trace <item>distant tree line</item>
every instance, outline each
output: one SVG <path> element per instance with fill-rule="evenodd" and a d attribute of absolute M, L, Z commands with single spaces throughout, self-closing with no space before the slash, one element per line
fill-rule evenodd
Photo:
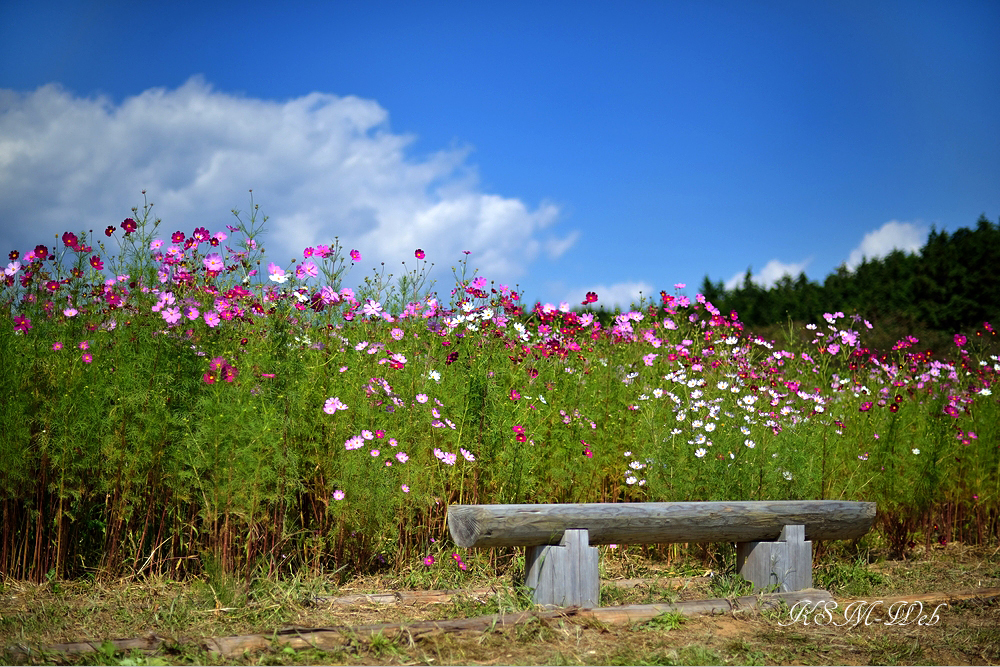
<path fill-rule="evenodd" d="M 765 289 L 753 282 L 749 271 L 741 285 L 727 290 L 721 282 L 713 282 L 706 276 L 700 291 L 725 314 L 734 309 L 748 327 L 755 330 L 770 330 L 792 322 L 819 322 L 824 312 L 856 313 L 891 330 L 890 334 L 921 332 L 939 342 L 954 333 L 981 327 L 985 320 L 1000 326 L 1000 224 L 993 223 L 983 214 L 973 229 L 961 228 L 953 233 L 932 229 L 925 244 L 918 253 L 912 254 L 897 250 L 880 259 L 866 259 L 852 271 L 843 264 L 821 283 L 808 280 L 803 272 L 796 278 L 786 275 L 770 288 Z"/>

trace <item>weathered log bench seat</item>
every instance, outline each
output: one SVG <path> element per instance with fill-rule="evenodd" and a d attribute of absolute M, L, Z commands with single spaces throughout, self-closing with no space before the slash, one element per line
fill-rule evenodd
<path fill-rule="evenodd" d="M 599 607 L 599 569 L 597 544 L 628 544 L 736 542 L 737 546 L 737 566 L 743 577 L 761 589 L 775 586 L 782 592 L 812 588 L 812 540 L 855 539 L 869 532 L 875 517 L 876 503 L 839 501 L 747 501 L 737 502 L 600 503 L 582 504 L 453 505 L 448 507 L 447 522 L 453 541 L 461 547 L 526 546 L 525 584 L 533 590 L 534 602 L 541 605 Z"/>

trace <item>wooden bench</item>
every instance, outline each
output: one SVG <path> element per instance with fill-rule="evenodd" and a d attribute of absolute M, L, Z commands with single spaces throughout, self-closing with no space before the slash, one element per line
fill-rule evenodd
<path fill-rule="evenodd" d="M 739 574 L 759 588 L 776 587 L 782 592 L 812 588 L 812 540 L 856 539 L 869 531 L 875 518 L 876 503 L 837 501 L 750 501 L 740 502 L 603 503 L 581 504 L 454 505 L 448 507 L 447 522 L 452 539 L 460 547 L 526 546 L 525 585 L 532 589 L 536 605 L 599 607 L 599 556 L 595 544 L 693 543 L 736 542 Z"/>

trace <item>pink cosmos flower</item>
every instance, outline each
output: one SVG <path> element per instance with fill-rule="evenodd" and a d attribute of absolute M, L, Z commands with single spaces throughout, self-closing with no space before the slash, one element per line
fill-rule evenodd
<path fill-rule="evenodd" d="M 296 274 L 297 279 L 304 280 L 310 277 L 318 277 L 318 270 L 316 264 L 312 262 L 305 262 L 297 267 Z"/>
<path fill-rule="evenodd" d="M 84 352 L 81 358 L 83 362 L 88 364 L 91 363 L 93 358 L 91 353 L 87 352 Z"/>
<path fill-rule="evenodd" d="M 369 430 L 362 430 L 361 435 L 365 440 L 371 440 L 374 438 L 374 434 Z"/>
<path fill-rule="evenodd" d="M 408 455 L 404 452 L 397 452 L 395 456 L 396 459 L 401 463 L 406 463 L 409 459 Z"/>
<path fill-rule="evenodd" d="M 323 410 L 328 414 L 334 414 L 339 410 L 347 410 L 348 406 L 340 401 L 339 397 L 331 397 L 326 400 Z"/>
<path fill-rule="evenodd" d="M 206 324 L 211 328 L 213 328 L 219 325 L 221 321 L 219 316 L 215 311 L 211 311 L 204 314 L 203 318 Z"/>
<path fill-rule="evenodd" d="M 203 264 L 206 269 L 210 271 L 221 271 L 225 268 L 223 260 L 221 255 L 217 253 L 210 253 L 203 260 Z"/>
<path fill-rule="evenodd" d="M 288 277 L 283 269 L 279 266 L 273 263 L 269 263 L 268 270 L 269 279 L 274 282 L 283 283 L 287 281 Z"/>
<path fill-rule="evenodd" d="M 380 450 L 376 449 L 372 449 L 371 451 L 370 449 L 370 454 L 374 459 L 374 457 L 378 457 L 380 454 Z"/>
<path fill-rule="evenodd" d="M 393 328 L 390 333 L 390 334 L 394 340 L 398 341 L 402 339 L 404 335 L 404 331 L 399 328 Z"/>
<path fill-rule="evenodd" d="M 181 313 L 179 308 L 175 307 L 171 307 L 166 309 L 161 313 L 164 320 L 169 324 L 175 324 L 179 322 L 181 318 Z"/>
<path fill-rule="evenodd" d="M 62 349 L 63 345 L 62 343 L 58 341 L 54 343 L 52 348 L 54 351 L 58 351 Z"/>
<path fill-rule="evenodd" d="M 334 491 L 332 495 L 333 499 L 339 501 L 344 499 L 345 497 L 345 492 L 339 489 Z"/>
<path fill-rule="evenodd" d="M 401 486 L 401 490 L 405 493 L 409 493 L 410 491 L 410 487 L 406 484 L 402 484 Z"/>
<path fill-rule="evenodd" d="M 957 347 L 963 347 L 967 342 L 967 337 L 961 334 L 954 334 L 954 342 Z"/>
<path fill-rule="evenodd" d="M 472 462 L 476 460 L 473 454 L 465 449 L 460 447 L 460 452 L 467 461 Z"/>
<path fill-rule="evenodd" d="M 185 316 L 190 320 L 194 320 L 198 319 L 200 313 L 197 308 L 193 306 L 189 306 L 189 307 L 185 309 Z"/>
<path fill-rule="evenodd" d="M 421 393 L 415 396 L 417 402 L 422 404 L 427 402 L 428 398 L 426 394 Z"/>
<path fill-rule="evenodd" d="M 353 262 L 360 262 L 362 258 L 361 252 L 353 248 L 350 252 L 350 256 Z"/>
<path fill-rule="evenodd" d="M 423 560 L 424 565 L 430 567 L 435 561 L 434 557 L 430 555 L 426 556 Z"/>
<path fill-rule="evenodd" d="M 89 349 L 89 341 L 87 340 L 83 340 L 85 341 L 81 341 L 78 345 L 78 349 L 85 350 Z"/>

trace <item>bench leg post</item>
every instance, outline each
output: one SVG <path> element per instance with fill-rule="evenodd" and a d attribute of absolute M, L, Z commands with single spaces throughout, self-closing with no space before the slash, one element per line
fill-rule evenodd
<path fill-rule="evenodd" d="M 745 542 L 737 544 L 737 567 L 740 574 L 757 588 L 767 588 L 777 584 L 779 592 L 788 592 L 812 588 L 812 560 L 811 541 L 804 541 L 804 525 L 785 525 L 776 542 Z"/>
<path fill-rule="evenodd" d="M 597 607 L 599 602 L 599 553 L 597 547 L 589 547 L 589 535 L 587 530 L 564 530 L 560 545 L 546 545 L 526 547 L 525 570 L 525 585 L 533 590 L 533 601 L 539 605 Z"/>

